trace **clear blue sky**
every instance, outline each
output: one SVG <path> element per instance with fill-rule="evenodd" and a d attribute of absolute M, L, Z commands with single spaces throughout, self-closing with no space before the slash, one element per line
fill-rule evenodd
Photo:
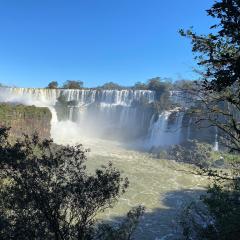
<path fill-rule="evenodd" d="M 56 80 L 61 83 L 68 79 L 82 80 L 89 87 L 99 85 L 105 82 L 113 81 L 125 85 L 130 85 L 138 81 L 145 81 L 154 76 L 169 77 L 174 79 L 185 78 L 194 78 L 192 71 L 194 64 L 189 41 L 178 35 L 178 29 L 193 26 L 199 32 L 206 33 L 211 22 L 211 18 L 207 17 L 205 12 L 212 4 L 214 0 L 99 0 L 0 0 L 0 83 L 25 87 L 44 87 L 52 80 Z"/>

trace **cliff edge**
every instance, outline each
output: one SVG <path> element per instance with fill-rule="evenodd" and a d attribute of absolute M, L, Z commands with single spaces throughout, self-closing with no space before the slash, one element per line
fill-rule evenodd
<path fill-rule="evenodd" d="M 37 132 L 40 138 L 50 138 L 51 120 L 52 117 L 49 109 L 45 107 L 26 106 L 21 104 L 0 103 L 0 127 L 3 126 L 11 127 L 10 132 L 10 137 L 18 138 L 22 136 L 22 134 L 32 135 L 32 134 Z"/>

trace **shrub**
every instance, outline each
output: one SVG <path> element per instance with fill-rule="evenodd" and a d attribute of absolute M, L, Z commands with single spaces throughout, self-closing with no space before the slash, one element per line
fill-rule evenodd
<path fill-rule="evenodd" d="M 86 159 L 85 152 L 81 145 L 73 146 L 63 146 L 54 144 L 51 140 L 40 140 L 37 135 L 30 137 L 26 136 L 22 139 L 12 144 L 8 140 L 8 129 L 0 128 L 0 175 L 1 179 L 7 179 L 8 183 L 1 186 L 0 197 L 0 239 L 7 240 L 15 239 L 76 240 L 87 240 L 94 239 L 101 233 L 101 229 L 98 225 L 96 215 L 101 212 L 114 205 L 118 199 L 125 191 L 128 186 L 128 178 L 122 178 L 119 171 L 113 167 L 111 163 L 96 170 L 94 174 L 89 174 L 86 169 L 85 163 Z M 125 236 L 129 239 L 132 234 L 138 219 L 143 212 L 143 208 L 140 207 L 135 210 L 130 211 L 125 223 L 117 227 L 114 233 L 110 225 L 108 228 L 117 240 L 122 228 L 126 230 Z"/>
<path fill-rule="evenodd" d="M 210 164 L 211 160 L 211 155 L 212 149 L 211 145 L 203 143 L 199 143 L 198 141 L 194 140 L 193 141 L 189 141 L 184 144 L 186 145 L 175 145 L 168 150 L 169 154 L 173 159 L 177 161 L 182 162 L 193 164 L 200 166 L 207 166 Z"/>

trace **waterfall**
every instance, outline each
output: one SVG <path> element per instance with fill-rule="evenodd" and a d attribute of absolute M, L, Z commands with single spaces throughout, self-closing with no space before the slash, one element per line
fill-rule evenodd
<path fill-rule="evenodd" d="M 108 137 L 114 135 L 121 138 L 125 137 L 126 139 L 135 138 L 141 135 L 145 126 L 148 126 L 148 110 L 140 109 L 138 106 L 142 100 L 149 103 L 153 102 L 155 98 L 155 94 L 153 91 L 145 90 L 111 90 L 89 89 L 77 90 L 79 89 L 45 89 L 23 88 L 0 88 L 0 101 L 4 102 L 21 103 L 27 105 L 34 105 L 40 107 L 48 107 L 52 113 L 52 130 L 51 132 L 53 137 L 57 134 L 52 133 L 57 129 L 56 124 L 59 128 L 59 123 L 61 119 L 58 119 L 58 109 L 55 107 L 59 97 L 62 95 L 67 102 L 74 102 L 67 106 L 67 110 L 64 110 L 64 121 L 70 126 L 70 122 L 74 122 L 74 126 L 77 126 L 74 133 L 81 131 L 81 134 L 98 135 Z M 64 128 L 63 123 L 60 124 Z M 66 133 L 71 132 L 70 129 Z"/>
<path fill-rule="evenodd" d="M 165 111 L 159 115 L 157 120 L 154 123 L 154 120 L 155 116 L 152 117 L 150 124 L 149 131 L 149 135 L 146 140 L 148 147 L 152 147 L 167 146 L 180 143 L 181 139 L 182 123 L 183 117 L 183 113 L 181 112 Z M 170 123 L 170 117 L 173 113 L 176 115 L 173 119 L 173 123 Z"/>
<path fill-rule="evenodd" d="M 215 151 L 219 151 L 218 135 L 218 127 L 215 127 L 215 140 L 213 150 Z"/>
<path fill-rule="evenodd" d="M 109 138 L 118 140 L 129 141 L 139 139 L 144 142 L 144 147 L 147 148 L 162 146 L 168 146 L 174 144 L 179 144 L 182 140 L 182 123 L 184 113 L 177 109 L 169 111 L 164 111 L 157 116 L 151 107 L 147 107 L 141 103 L 153 103 L 155 100 L 155 92 L 147 90 L 131 90 L 133 89 L 117 90 L 89 89 L 56 89 L 22 88 L 0 88 L 0 102 L 21 103 L 27 105 L 34 105 L 38 107 L 48 107 L 52 113 L 51 128 L 51 134 L 54 139 L 68 137 L 71 139 L 80 135 L 85 136 Z M 179 90 L 170 92 L 172 101 L 183 105 L 183 109 L 187 108 L 188 104 L 184 104 L 182 94 Z M 191 132 L 191 127 L 192 119 L 190 119 L 185 139 L 192 139 Z M 215 137 L 214 150 L 218 151 L 218 133 L 216 128 Z M 63 97 L 64 104 L 59 101 L 59 97 Z M 64 115 L 61 119 L 61 114 Z"/>
<path fill-rule="evenodd" d="M 67 101 L 76 101 L 80 105 L 88 105 L 97 102 L 103 103 L 111 105 L 131 106 L 134 101 L 139 102 L 142 98 L 146 99 L 149 103 L 154 101 L 155 97 L 155 92 L 148 90 L 99 90 L 91 89 L 87 90 L 71 89 L 51 89 L 29 88 L 0 88 L 0 94 L 1 92 L 0 101 L 19 102 L 24 103 L 28 105 L 34 103 L 34 104 L 38 103 L 45 106 L 54 105 L 56 102 L 58 97 L 62 95 L 66 97 Z"/>

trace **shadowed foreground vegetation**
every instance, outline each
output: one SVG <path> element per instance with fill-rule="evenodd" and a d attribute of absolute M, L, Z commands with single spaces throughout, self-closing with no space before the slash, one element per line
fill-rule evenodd
<path fill-rule="evenodd" d="M 207 121 L 221 132 L 221 142 L 233 155 L 233 160 L 230 165 L 230 169 L 226 169 L 218 170 L 206 167 L 201 167 L 196 170 L 196 174 L 207 175 L 212 180 L 207 194 L 202 196 L 201 200 L 205 208 L 200 209 L 199 204 L 191 205 L 186 212 L 183 223 L 185 239 L 204 240 L 202 239 L 235 240 L 240 239 L 240 159 L 239 155 L 240 151 L 240 62 L 240 0 L 220 0 L 214 2 L 211 8 L 206 13 L 215 20 L 216 24 L 210 27 L 212 32 L 206 35 L 196 33 L 191 29 L 186 31 L 182 30 L 179 32 L 184 36 L 190 38 L 192 45 L 192 50 L 199 66 L 198 72 L 200 73 L 201 81 L 197 90 L 195 88 L 195 93 L 201 101 L 203 107 L 200 113 L 203 116 L 201 121 Z"/>
<path fill-rule="evenodd" d="M 75 146 L 62 146 L 54 144 L 51 140 L 40 140 L 37 135 L 31 137 L 26 136 L 12 144 L 8 140 L 8 128 L 0 128 L 0 174 L 1 180 L 0 203 L 0 239 L 72 239 L 130 239 L 138 222 L 139 217 L 143 214 L 144 208 L 140 206 L 131 210 L 119 226 L 111 226 L 97 221 L 97 214 L 113 206 L 128 187 L 128 178 L 123 179 L 118 170 L 113 167 L 111 163 L 107 166 L 97 169 L 93 175 L 89 175 L 86 170 L 85 163 L 86 159 L 85 154 L 86 152 L 81 145 Z"/>

